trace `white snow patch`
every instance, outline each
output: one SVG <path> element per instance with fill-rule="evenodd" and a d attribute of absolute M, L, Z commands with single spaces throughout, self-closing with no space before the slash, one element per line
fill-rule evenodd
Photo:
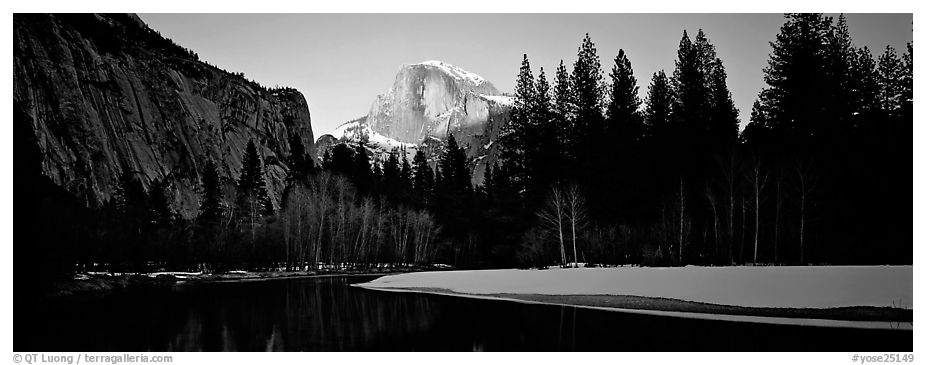
<path fill-rule="evenodd" d="M 152 273 L 149 273 L 146 275 L 153 278 L 164 275 L 169 275 L 174 276 L 180 278 L 185 278 L 193 276 L 199 276 L 203 274 L 202 272 L 156 272 Z"/>
<path fill-rule="evenodd" d="M 337 127 L 332 135 L 338 138 L 343 138 L 354 141 L 358 140 L 363 136 L 367 136 L 368 144 L 372 147 L 377 148 L 383 151 L 388 152 L 394 149 L 405 149 L 414 152 L 417 148 L 417 144 L 411 143 L 405 143 L 388 137 L 372 130 L 368 124 L 355 122 L 348 122 Z"/>
<path fill-rule="evenodd" d="M 479 96 L 487 100 L 501 105 L 508 106 L 514 105 L 515 98 L 509 96 L 499 95 L 493 95 L 479 94 Z"/>
<path fill-rule="evenodd" d="M 621 295 L 628 295 L 685 300 L 705 303 L 751 307 L 786 308 L 828 308 L 854 306 L 896 307 L 913 308 L 913 283 L 912 266 L 852 266 L 748 267 L 688 267 L 679 268 L 646 268 L 634 267 L 550 270 L 489 270 L 410 273 L 384 277 L 357 286 L 373 288 L 441 288 L 468 294 Z"/>
<path fill-rule="evenodd" d="M 416 65 L 423 65 L 437 68 L 456 79 L 466 81 L 477 86 L 487 82 L 485 79 L 478 75 L 453 65 L 437 60 L 431 60 L 419 63 Z"/>

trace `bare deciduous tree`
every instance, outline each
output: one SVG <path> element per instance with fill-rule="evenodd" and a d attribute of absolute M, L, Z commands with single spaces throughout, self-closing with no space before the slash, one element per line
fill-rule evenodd
<path fill-rule="evenodd" d="M 567 202 L 566 195 L 558 187 L 554 186 L 551 190 L 549 196 L 545 205 L 538 214 L 544 227 L 555 232 L 558 238 L 560 245 L 561 260 L 561 265 L 566 266 L 565 244 L 563 227 L 567 219 Z"/>
<path fill-rule="evenodd" d="M 587 217 L 586 214 L 584 197 L 580 189 L 577 185 L 571 185 L 567 188 L 566 193 L 567 213 L 570 220 L 573 246 L 574 267 L 577 267 L 577 263 L 578 259 L 576 247 L 577 243 L 577 230 L 583 228 L 586 222 Z"/>
<path fill-rule="evenodd" d="M 799 198 L 799 238 L 800 260 L 801 265 L 805 263 L 805 242 L 806 220 L 806 208 L 809 200 L 816 189 L 818 181 L 817 176 L 814 172 L 813 162 L 802 162 L 797 165 L 795 177 L 796 179 L 796 188 Z"/>
<path fill-rule="evenodd" d="M 753 189 L 754 217 L 754 252 L 753 263 L 757 263 L 759 244 L 760 210 L 762 195 L 766 185 L 768 176 L 767 172 L 763 168 L 761 159 L 758 154 L 754 157 L 754 161 L 750 170 L 750 184 Z"/>

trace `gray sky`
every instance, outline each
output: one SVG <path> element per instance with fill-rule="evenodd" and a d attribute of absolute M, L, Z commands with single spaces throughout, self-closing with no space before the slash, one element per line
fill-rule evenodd
<path fill-rule="evenodd" d="M 587 31 L 595 44 L 604 69 L 609 72 L 619 49 L 623 48 L 630 58 L 643 99 L 653 73 L 661 69 L 671 74 L 682 30 L 687 29 L 692 36 L 702 27 L 727 68 L 729 87 L 743 123 L 748 121 L 751 105 L 763 85 L 762 70 L 767 64 L 770 45 L 784 21 L 782 14 L 138 14 L 152 27 L 181 45 L 198 53 L 201 59 L 232 72 L 244 72 L 245 76 L 267 86 L 291 86 L 305 94 L 310 109 L 315 137 L 332 132 L 337 125 L 367 114 L 375 96 L 389 89 L 400 66 L 434 59 L 447 62 L 483 76 L 503 92 L 512 92 L 522 55 L 527 53 L 536 74 L 543 66 L 550 81 L 561 58 L 570 70 L 583 36 Z M 906 43 L 912 40 L 912 14 L 847 14 L 850 31 L 856 46 L 869 46 L 877 58 L 888 43 L 902 53 Z"/>

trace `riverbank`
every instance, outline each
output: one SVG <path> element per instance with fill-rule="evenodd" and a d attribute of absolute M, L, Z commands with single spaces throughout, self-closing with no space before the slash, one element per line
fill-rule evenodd
<path fill-rule="evenodd" d="M 377 276 L 426 271 L 431 270 L 442 270 L 442 268 L 409 267 L 405 268 L 383 268 L 371 271 L 347 270 L 287 271 L 265 271 L 261 272 L 235 271 L 219 273 L 185 272 L 158 272 L 141 274 L 133 273 L 109 273 L 95 272 L 75 274 L 73 278 L 56 282 L 45 292 L 45 297 L 67 296 L 71 295 L 113 292 L 139 288 L 167 288 L 182 285 L 205 283 L 238 282 L 287 279 L 310 278 L 337 276 Z"/>
<path fill-rule="evenodd" d="M 754 267 L 614 268 L 535 270 L 496 270 L 401 274 L 378 279 L 355 286 L 371 289 L 437 294 L 534 303 L 565 305 L 648 314 L 770 323 L 869 328 L 912 328 L 912 266 L 899 267 Z"/>

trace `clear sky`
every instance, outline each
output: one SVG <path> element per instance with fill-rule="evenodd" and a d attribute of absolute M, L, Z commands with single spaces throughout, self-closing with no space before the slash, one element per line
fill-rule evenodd
<path fill-rule="evenodd" d="M 653 72 L 663 69 L 671 73 L 682 31 L 687 29 L 692 36 L 701 28 L 714 45 L 727 70 L 729 87 L 743 123 L 748 121 L 751 105 L 764 84 L 762 70 L 767 64 L 770 45 L 784 21 L 782 14 L 138 14 L 152 27 L 181 45 L 198 53 L 200 58 L 229 71 L 242 72 L 249 78 L 267 86 L 290 86 L 302 91 L 309 105 L 315 137 L 332 132 L 337 125 L 367 114 L 375 96 L 389 90 L 401 65 L 431 60 L 442 60 L 483 76 L 503 92 L 512 92 L 522 55 L 527 53 L 536 74 L 542 66 L 550 80 L 561 58 L 570 70 L 584 34 L 588 32 L 596 45 L 604 69 L 609 73 L 619 49 L 623 48 L 630 58 L 643 100 Z M 890 44 L 901 53 L 912 39 L 912 14 L 846 14 L 855 46 L 870 46 L 876 58 Z"/>

